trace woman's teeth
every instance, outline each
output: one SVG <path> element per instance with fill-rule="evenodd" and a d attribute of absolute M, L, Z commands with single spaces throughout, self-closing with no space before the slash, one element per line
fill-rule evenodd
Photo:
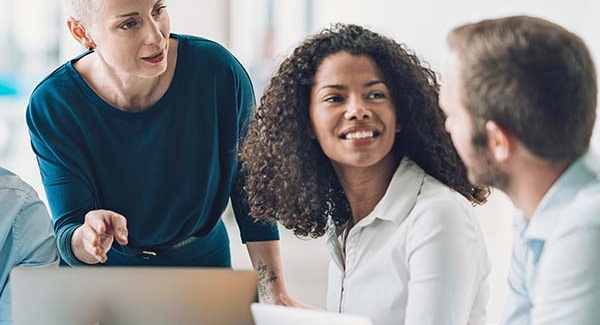
<path fill-rule="evenodd" d="M 349 133 L 345 135 L 345 139 L 359 139 L 370 138 L 374 136 L 374 132 L 372 131 L 358 131 L 360 132 L 355 132 Z"/>

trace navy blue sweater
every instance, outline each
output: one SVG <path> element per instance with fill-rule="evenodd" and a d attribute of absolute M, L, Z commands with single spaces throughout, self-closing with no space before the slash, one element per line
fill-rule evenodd
<path fill-rule="evenodd" d="M 178 39 L 178 53 L 175 73 L 169 89 L 157 103 L 143 111 L 132 113 L 117 109 L 100 98 L 85 82 L 73 66 L 74 62 L 92 52 L 87 52 L 59 67 L 38 85 L 31 96 L 26 116 L 33 150 L 36 154 L 51 211 L 61 257 L 69 264 L 79 264 L 71 250 L 70 243 L 73 232 L 81 224 L 87 211 L 98 209 L 112 210 L 125 216 L 128 221 L 129 245 L 133 247 L 150 247 L 174 244 L 192 235 L 204 235 L 212 229 L 227 205 L 230 193 L 243 242 L 279 239 L 274 224 L 256 223 L 247 213 L 247 206 L 243 201 L 243 194 L 234 190 L 238 165 L 237 150 L 239 139 L 247 125 L 254 102 L 252 86 L 246 71 L 230 53 L 217 43 L 196 37 L 174 34 L 170 37 Z"/>

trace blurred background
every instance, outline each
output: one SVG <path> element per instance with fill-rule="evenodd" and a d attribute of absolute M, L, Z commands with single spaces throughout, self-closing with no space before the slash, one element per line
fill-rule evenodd
<path fill-rule="evenodd" d="M 264 86 L 278 64 L 303 38 L 335 22 L 343 22 L 360 24 L 393 38 L 411 48 L 439 74 L 447 50 L 445 38 L 448 31 L 454 26 L 468 22 L 505 15 L 524 14 L 539 16 L 560 24 L 584 38 L 598 63 L 600 55 L 600 39 L 594 31 L 600 27 L 600 2 L 589 0 L 465 0 L 443 1 L 426 0 L 414 1 L 377 0 L 166 0 L 171 18 L 172 32 L 197 35 L 218 41 L 229 49 L 242 63 L 250 73 L 258 98 L 262 93 Z M 29 94 L 38 82 L 54 69 L 83 50 L 68 34 L 61 0 L 0 0 L 1 7 L 0 14 L 0 165 L 16 173 L 29 183 L 45 198 L 35 158 L 30 147 L 24 116 Z M 298 239 L 289 232 L 281 229 L 282 258 L 289 289 L 296 298 L 324 308 L 328 260 L 324 239 L 310 240 Z M 485 206 L 476 208 L 476 212 L 483 227 L 493 268 L 491 276 L 491 297 L 488 307 L 489 322 L 498 321 L 506 293 L 506 276 L 510 253 L 512 234 L 511 223 L 512 205 L 504 195 L 496 191 Z M 251 268 L 244 246 L 240 242 L 237 227 L 228 211 L 225 217 L 230 231 L 234 268 Z M 600 148 L 600 136 L 596 128 L 592 147 Z"/>

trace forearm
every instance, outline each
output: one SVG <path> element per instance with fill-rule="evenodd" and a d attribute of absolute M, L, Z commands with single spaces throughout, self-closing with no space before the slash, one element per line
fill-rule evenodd
<path fill-rule="evenodd" d="M 258 284 L 259 300 L 264 303 L 279 304 L 285 304 L 287 299 L 289 299 L 285 285 L 284 280 L 281 263 L 279 245 L 279 241 L 262 241 L 260 242 L 248 242 L 246 245 L 254 268 L 258 273 Z"/>

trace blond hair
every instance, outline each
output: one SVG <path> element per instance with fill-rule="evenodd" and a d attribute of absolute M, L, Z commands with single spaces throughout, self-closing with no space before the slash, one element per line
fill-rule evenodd
<path fill-rule="evenodd" d="M 102 5 L 102 1 L 98 0 L 64 0 L 64 3 L 66 14 L 76 20 L 82 22 L 87 23 L 92 21 L 93 13 L 98 12 Z"/>

